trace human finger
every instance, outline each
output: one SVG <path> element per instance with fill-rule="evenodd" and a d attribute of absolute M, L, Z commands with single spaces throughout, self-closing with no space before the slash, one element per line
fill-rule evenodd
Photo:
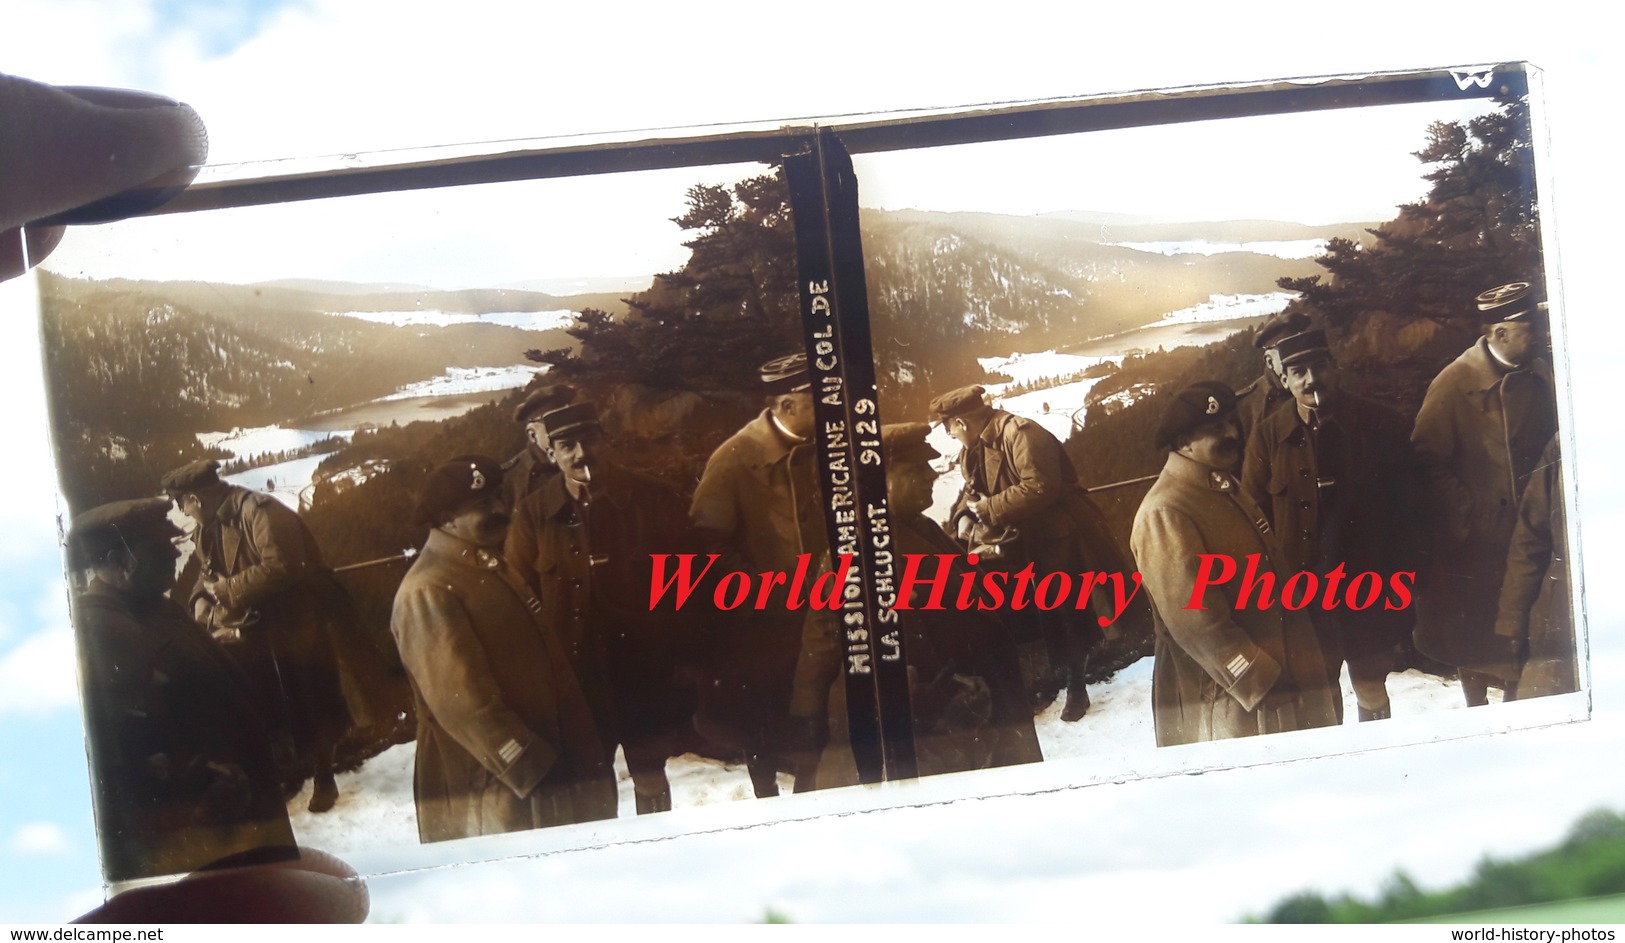
<path fill-rule="evenodd" d="M 195 872 L 177 883 L 129 890 L 77 919 L 82 923 L 361 923 L 369 912 L 370 898 L 365 883 L 350 866 L 328 853 L 302 848 L 298 860 L 234 868 Z"/>

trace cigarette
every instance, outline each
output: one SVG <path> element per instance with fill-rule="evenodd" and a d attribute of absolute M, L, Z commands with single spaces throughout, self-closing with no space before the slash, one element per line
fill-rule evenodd
<path fill-rule="evenodd" d="M 1314 400 L 1314 404 L 1317 408 L 1321 404 L 1321 400 L 1319 392 L 1314 390 L 1312 394 Z"/>

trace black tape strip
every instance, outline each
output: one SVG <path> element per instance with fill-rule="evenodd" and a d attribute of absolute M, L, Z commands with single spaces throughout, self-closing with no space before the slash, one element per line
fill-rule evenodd
<path fill-rule="evenodd" d="M 894 613 L 877 605 L 893 576 L 889 518 L 874 365 L 868 325 L 867 293 L 858 220 L 857 183 L 849 155 L 831 132 L 821 132 L 807 150 L 784 158 L 796 231 L 804 337 L 813 386 L 822 506 L 833 559 L 849 554 L 853 561 L 840 612 L 849 731 L 860 782 L 907 778 L 917 775 L 903 640 Z"/>

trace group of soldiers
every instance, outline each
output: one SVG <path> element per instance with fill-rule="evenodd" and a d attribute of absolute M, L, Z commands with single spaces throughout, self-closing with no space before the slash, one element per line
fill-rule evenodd
<path fill-rule="evenodd" d="M 1193 384 L 1170 399 L 1157 434 L 1167 462 L 1136 514 L 1131 544 L 1154 609 L 1156 630 L 1153 706 L 1159 746 L 1307 728 L 1342 722 L 1341 671 L 1346 664 L 1362 722 L 1391 717 L 1386 680 L 1407 640 L 1422 654 L 1457 670 L 1468 706 L 1487 704 L 1489 688 L 1500 688 L 1505 701 L 1577 690 L 1575 641 L 1569 608 L 1555 393 L 1545 349 L 1544 307 L 1529 282 L 1514 282 L 1485 291 L 1475 300 L 1483 335 L 1433 379 L 1414 422 L 1343 389 L 1326 335 L 1301 314 L 1275 316 L 1255 335 L 1266 364 L 1266 374 L 1238 395 L 1218 381 Z M 1305 571 L 1348 583 L 1362 573 L 1414 575 L 1414 600 L 1372 602 L 1352 588 L 1300 605 L 1245 603 L 1236 584 L 1206 585 L 1198 606 L 1191 606 L 1202 554 L 1261 560 L 1260 567 L 1281 577 Z"/>
<path fill-rule="evenodd" d="M 1390 716 L 1385 678 L 1413 625 L 1417 649 L 1460 670 L 1470 705 L 1498 685 L 1507 698 L 1575 689 L 1567 600 L 1552 599 L 1565 554 L 1552 375 L 1541 356 L 1542 313 L 1528 285 L 1514 283 L 1479 296 L 1486 334 L 1435 380 L 1414 424 L 1342 389 L 1326 336 L 1301 315 L 1275 317 L 1258 334 L 1266 375 L 1238 395 L 1222 383 L 1198 383 L 1170 397 L 1155 436 L 1169 458 L 1135 516 L 1130 556 L 1115 541 L 1061 443 L 1039 424 L 993 407 L 979 386 L 936 396 L 929 416 L 958 441 L 964 485 L 946 522 L 929 518 L 937 471 L 925 421 L 884 426 L 888 505 L 897 551 L 1010 570 L 1141 572 L 1146 590 L 1112 628 L 1155 632 L 1154 725 L 1161 745 L 1340 722 L 1339 672 L 1347 663 L 1362 721 Z M 506 463 L 479 454 L 453 457 L 426 476 L 415 511 L 428 536 L 395 596 L 390 626 L 418 716 L 415 787 L 420 839 L 427 842 L 614 817 L 619 799 L 613 759 L 624 756 L 638 814 L 672 808 L 666 759 L 699 748 L 744 764 L 757 797 L 775 796 L 785 775 L 799 792 L 859 781 L 846 726 L 843 633 L 837 613 L 786 606 L 782 584 L 764 606 L 674 609 L 649 603 L 656 555 L 716 555 L 715 573 L 789 573 L 806 557 L 832 567 L 817 482 L 811 378 L 801 353 L 761 366 L 762 411 L 714 451 L 691 497 L 609 459 L 597 408 L 563 384 L 529 389 L 514 414 L 529 444 Z M 113 877 L 182 871 L 241 849 L 290 841 L 279 778 L 289 754 L 310 759 L 313 812 L 337 803 L 332 747 L 367 707 L 346 685 L 342 593 L 299 516 L 273 499 L 220 481 L 217 464 L 203 460 L 164 476 L 165 498 L 105 505 L 75 519 L 69 549 L 85 580 L 75 602 L 99 778 L 98 803 Z M 1090 708 L 1085 677 L 1116 607 L 1099 588 L 1085 610 L 899 611 L 920 774 L 1040 761 L 1032 717 L 1067 690 L 1060 719 L 1076 723 Z M 1257 559 L 1273 573 L 1416 571 L 1416 609 L 1238 606 L 1231 587 L 1211 586 L 1201 608 L 1187 607 L 1203 553 Z M 180 532 L 167 518 L 171 501 L 193 521 L 198 575 L 184 608 L 171 598 Z"/>

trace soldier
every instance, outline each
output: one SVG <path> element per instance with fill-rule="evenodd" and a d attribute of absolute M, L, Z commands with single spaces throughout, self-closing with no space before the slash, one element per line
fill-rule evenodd
<path fill-rule="evenodd" d="M 664 768 L 668 757 L 683 753 L 681 732 L 691 726 L 694 697 L 677 684 L 677 672 L 691 653 L 688 636 L 676 613 L 655 612 L 644 602 L 653 578 L 652 554 L 673 555 L 692 550 L 688 518 L 677 492 L 658 480 L 599 459 L 602 434 L 594 405 L 584 401 L 546 412 L 547 456 L 560 471 L 521 504 L 507 538 L 505 557 L 542 602 L 541 621 L 563 642 L 592 707 L 606 756 L 613 756 L 617 742 L 623 747 L 639 814 L 671 809 L 671 792 Z"/>
<path fill-rule="evenodd" d="M 557 469 L 547 455 L 547 442 L 543 414 L 572 402 L 577 394 L 575 388 L 562 384 L 547 384 L 530 389 L 513 412 L 514 421 L 524 426 L 527 446 L 502 464 L 504 494 L 508 500 L 510 508 L 517 509 L 526 497 L 540 489 L 545 482 L 557 474 Z"/>
<path fill-rule="evenodd" d="M 617 799 L 613 771 L 563 642 L 540 620 L 541 605 L 500 553 L 510 522 L 499 463 L 485 456 L 467 455 L 451 459 L 431 473 L 418 499 L 418 519 L 430 528 L 424 548 L 400 584 L 390 622 L 413 688 L 418 724 L 414 785 L 420 841 L 431 842 L 615 817 Z"/>
<path fill-rule="evenodd" d="M 1278 337 L 1274 352 L 1294 404 L 1268 414 L 1254 430 L 1246 449 L 1242 480 L 1248 498 L 1257 503 L 1274 529 L 1280 554 L 1278 562 L 1286 572 L 1346 570 L 1349 579 L 1363 572 L 1415 571 L 1419 477 L 1409 443 L 1409 425 L 1399 414 L 1342 390 L 1338 368 L 1321 329 Z M 1316 628 L 1333 690 L 1339 690 L 1342 664 L 1347 661 L 1361 721 L 1384 719 L 1392 714 L 1385 681 L 1394 664 L 1394 652 L 1410 632 L 1414 619 L 1410 608 L 1327 609 L 1311 605 L 1307 610 Z M 1341 721 L 1342 700 L 1335 701 Z"/>
<path fill-rule="evenodd" d="M 1334 696 L 1315 631 L 1303 614 L 1284 609 L 1281 605 L 1237 607 L 1236 581 L 1206 586 L 1196 607 L 1190 606 L 1205 554 L 1227 557 L 1239 565 L 1255 554 L 1262 570 L 1277 572 L 1264 515 L 1231 477 L 1243 454 L 1233 394 L 1223 383 L 1208 381 L 1189 386 L 1172 398 L 1157 431 L 1156 445 L 1169 451 L 1166 464 L 1135 515 L 1131 543 L 1154 614 L 1155 637 L 1152 700 L 1157 745 L 1161 746 L 1270 733 L 1336 724 Z"/>
<path fill-rule="evenodd" d="M 1416 419 L 1411 438 L 1426 479 L 1432 536 L 1427 550 L 1431 555 L 1418 577 L 1415 643 L 1420 652 L 1459 669 L 1465 699 L 1470 707 L 1488 703 L 1487 688 L 1495 684 L 1515 695 L 1515 683 L 1499 681 L 1515 671 L 1494 631 L 1497 604 L 1520 500 L 1543 449 L 1556 431 L 1555 392 L 1549 365 L 1541 355 L 1546 335 L 1540 300 L 1529 282 L 1515 282 L 1485 291 L 1476 298 L 1484 335 L 1433 379 Z"/>
<path fill-rule="evenodd" d="M 153 498 L 103 505 L 76 517 L 68 538 L 70 567 L 91 572 L 87 586 L 73 600 L 73 619 L 78 635 L 98 830 L 108 880 L 121 881 L 192 871 L 246 851 L 283 849 L 290 858 L 297 855 L 265 726 L 235 665 L 166 593 L 174 584 L 180 532 L 168 519 L 168 500 Z"/>
<path fill-rule="evenodd" d="M 718 572 L 794 572 L 799 554 L 807 553 L 815 563 L 826 550 L 827 540 L 819 512 L 814 450 L 809 445 L 814 428 L 813 398 L 805 354 L 797 353 L 768 362 L 759 369 L 767 408 L 712 453 L 694 495 L 689 514 L 700 541 L 722 557 L 713 568 Z M 712 683 L 703 687 L 695 725 L 708 738 L 743 750 L 757 797 L 777 796 L 776 768 L 785 764 L 776 732 L 786 729 L 790 694 L 801 639 L 802 613 L 787 610 L 787 588 L 781 584 L 765 608 L 718 614 Z"/>
<path fill-rule="evenodd" d="M 1076 472 L 1061 443 L 1041 425 L 988 405 L 980 385 L 955 390 L 932 399 L 930 406 L 933 421 L 942 423 L 964 448 L 959 462 L 966 484 L 953 509 L 955 519 L 963 511 L 985 528 L 1017 534 L 1002 544 L 1003 566 L 1014 572 L 1030 562 L 1036 572 L 1133 571 L 1111 534 L 1102 513 L 1079 485 Z M 1104 639 L 1096 617 L 1114 615 L 1114 606 L 1104 587 L 1096 587 L 1090 597 L 1093 614 L 1035 609 L 1025 613 L 1035 620 L 1049 657 L 1050 677 L 1035 684 L 1038 709 L 1052 702 L 1063 684 L 1069 692 L 1061 716 L 1068 723 L 1082 719 L 1090 705 L 1084 679 L 1092 652 Z M 1130 619 L 1149 616 L 1141 602 L 1126 615 Z"/>
<path fill-rule="evenodd" d="M 353 721 L 343 688 L 332 635 L 353 630 L 344 621 L 353 608 L 323 560 L 313 536 L 296 513 L 271 496 L 226 483 L 218 477 L 219 462 L 202 459 L 166 473 L 161 486 L 196 525 L 192 538 L 202 574 L 189 599 L 193 617 L 221 643 L 247 675 L 275 738 L 287 740 L 298 757 L 310 756 L 315 766 L 310 812 L 326 812 L 336 804 L 339 794 L 334 775 L 334 752 Z"/>
<path fill-rule="evenodd" d="M 920 776 L 1041 761 L 1042 757 L 1025 692 L 1015 643 L 1007 628 L 990 612 L 916 609 L 897 613 L 905 641 L 918 770 Z M 810 752 L 826 729 L 829 738 L 816 767 L 816 789 L 855 784 L 858 778 L 847 729 L 842 636 L 837 613 L 814 609 L 808 611 L 790 712 L 802 724 L 804 745 Z M 884 425 L 881 436 L 887 463 L 887 495 L 892 525 L 893 549 L 897 554 L 959 555 L 960 548 L 925 514 L 933 502 L 932 485 L 938 474 L 928 463 L 941 455 L 926 442 L 927 423 Z M 957 585 L 959 575 L 949 575 L 950 585 Z"/>
<path fill-rule="evenodd" d="M 1278 406 L 1293 398 L 1285 386 L 1280 360 L 1275 348 L 1280 338 L 1309 330 L 1310 318 L 1302 312 L 1281 312 L 1270 317 L 1255 333 L 1254 344 L 1262 352 L 1265 368 L 1261 376 L 1237 392 L 1237 415 L 1241 425 L 1244 443 L 1249 441 L 1253 429 Z"/>

